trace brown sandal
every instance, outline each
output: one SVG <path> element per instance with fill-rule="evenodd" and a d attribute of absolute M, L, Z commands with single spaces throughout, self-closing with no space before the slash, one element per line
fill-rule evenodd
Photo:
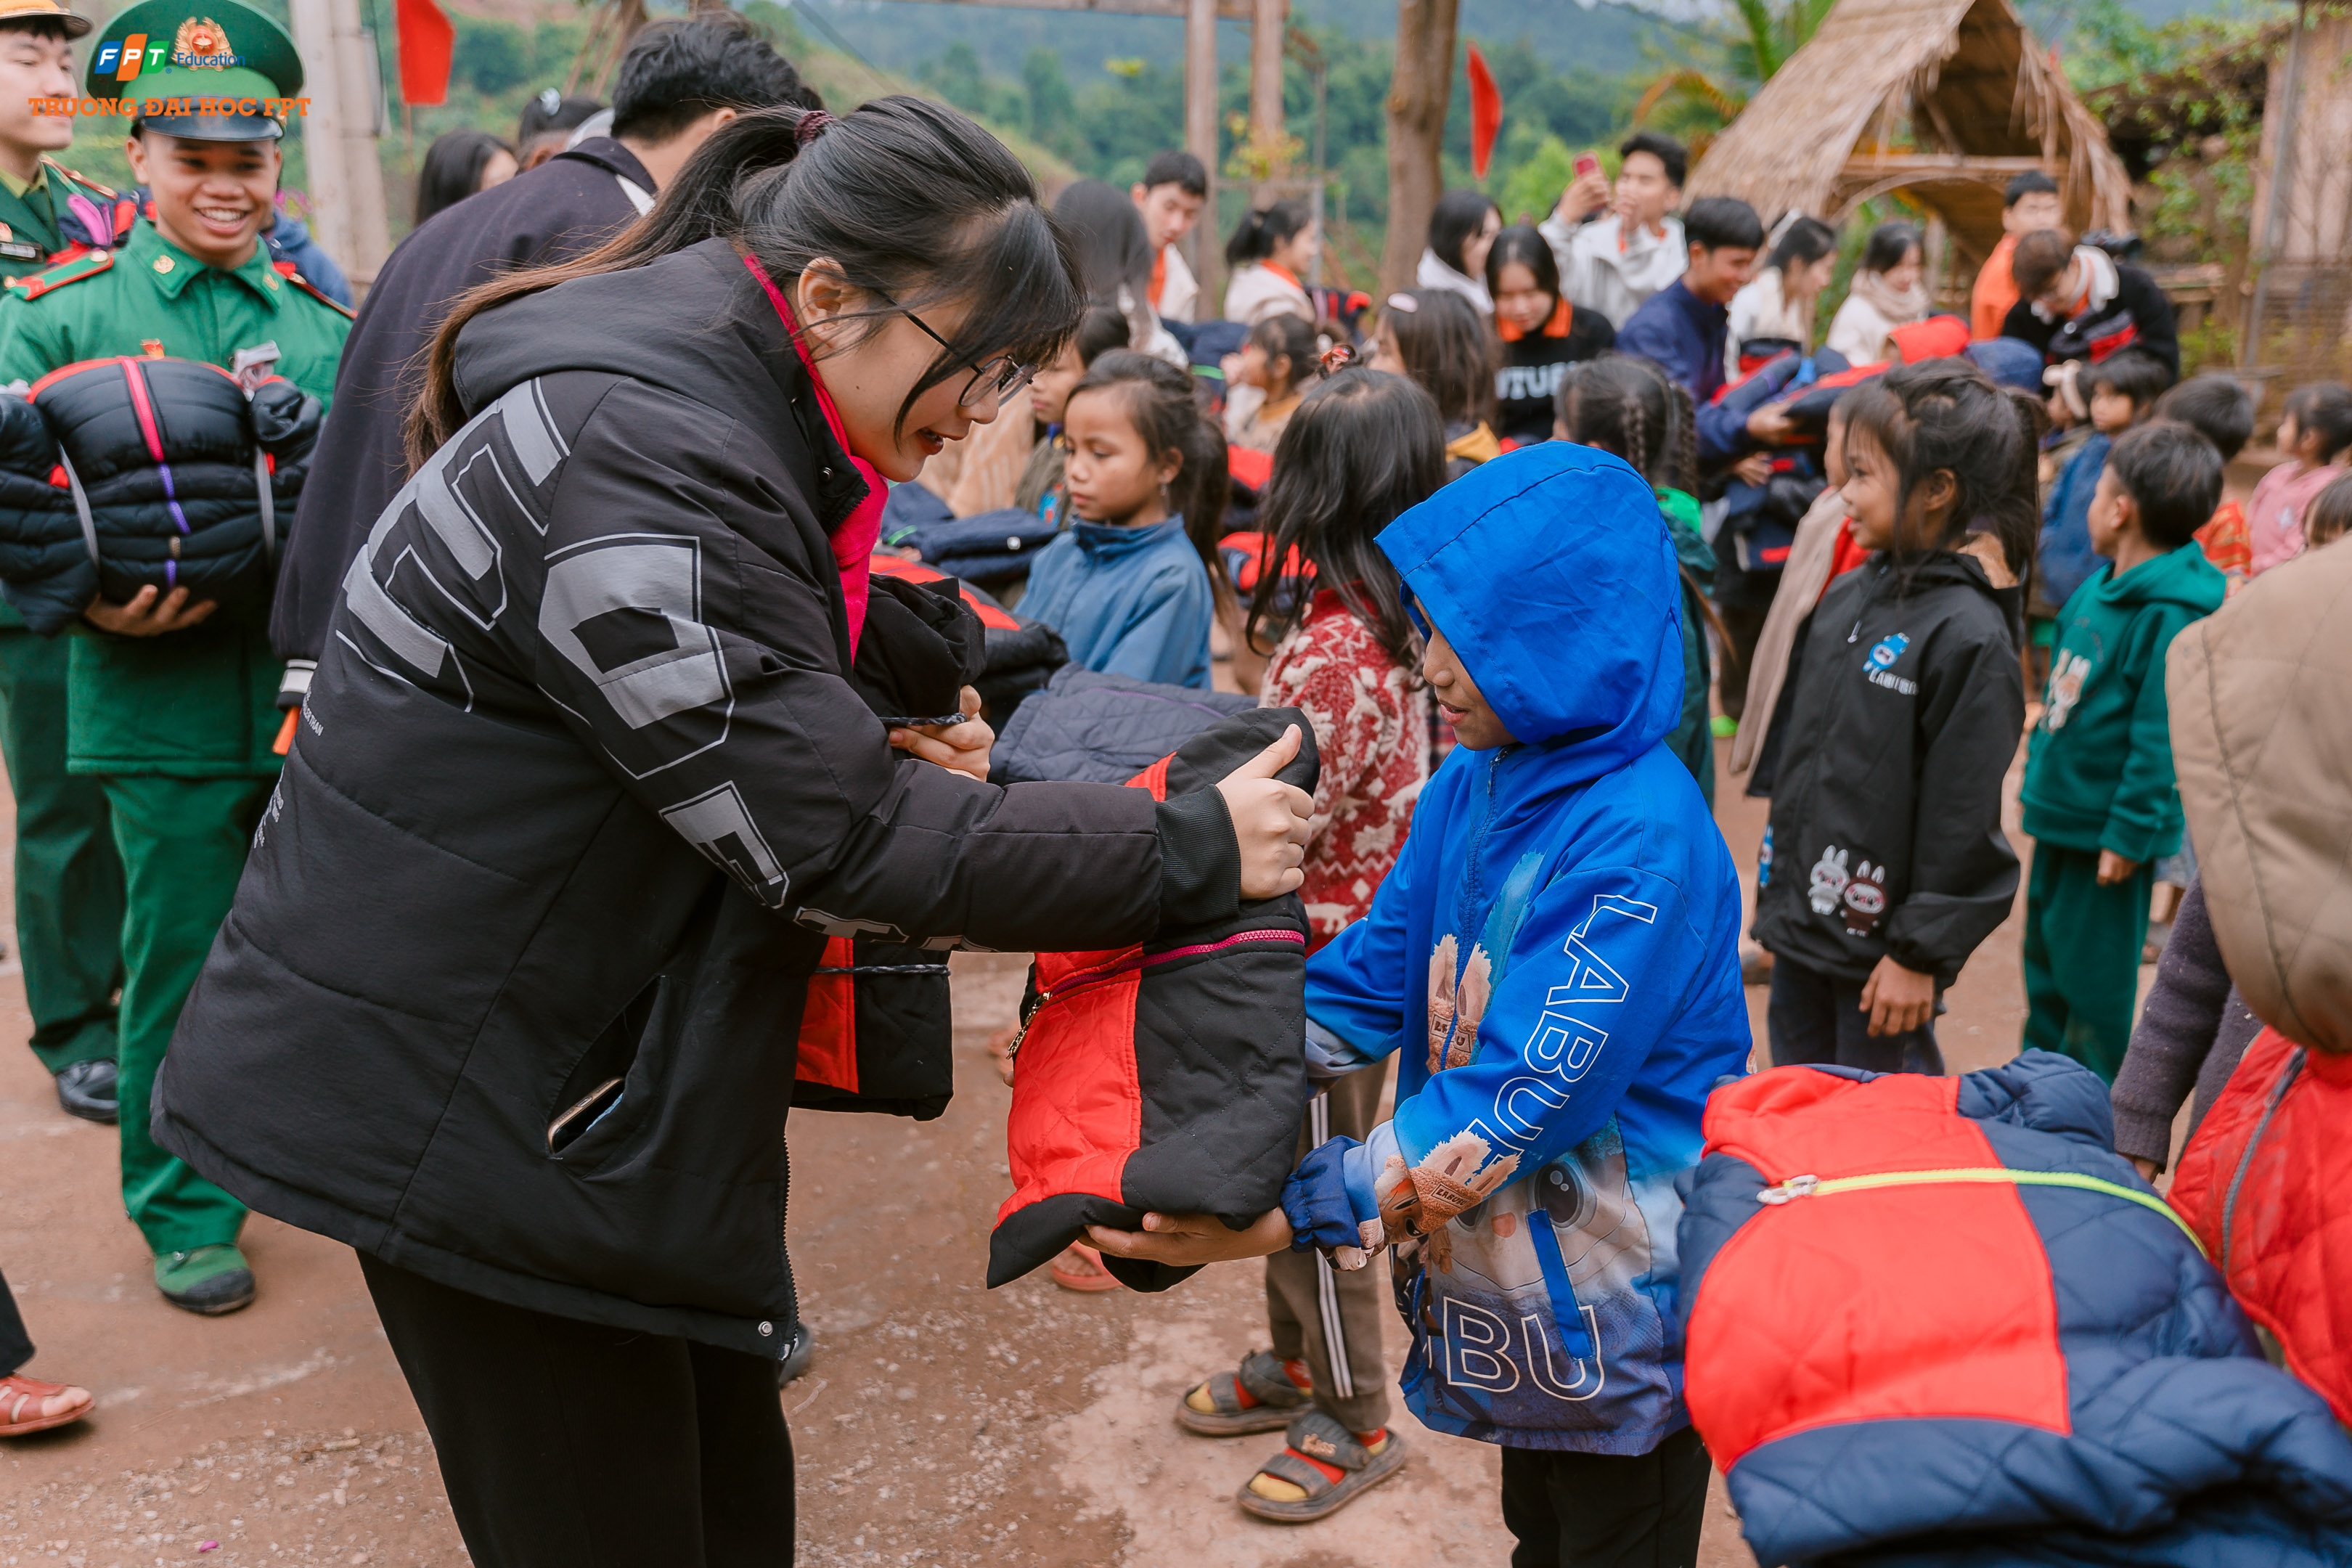
<path fill-rule="evenodd" d="M 77 1386 L 42 1381 L 17 1374 L 0 1379 L 0 1437 L 11 1437 L 44 1431 L 83 1419 L 95 1405 L 90 1392 Z"/>

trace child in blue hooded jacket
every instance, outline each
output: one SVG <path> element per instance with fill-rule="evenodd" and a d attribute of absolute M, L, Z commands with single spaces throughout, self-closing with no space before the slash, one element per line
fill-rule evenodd
<path fill-rule="evenodd" d="M 1400 572 L 1428 646 L 1422 667 L 1460 742 L 1423 792 L 1404 849 L 1365 917 L 1308 960 L 1308 1056 L 1314 1071 L 1333 1076 L 1401 1053 L 1394 1114 L 1362 1143 L 1332 1139 L 1303 1162 L 1284 1197 L 1292 1246 L 1322 1247 L 1346 1268 L 1388 1245 L 1400 1307 L 1414 1342 L 1402 1386 L 1414 1415 L 1432 1427 L 1503 1447 L 1503 1516 L 1521 1542 L 1514 1563 L 1694 1561 L 1710 1466 L 1681 1402 L 1675 1178 L 1699 1156 L 1703 1100 L 1717 1082 L 1743 1071 L 1751 1043 L 1737 956 L 1741 899 L 1732 861 L 1689 770 L 1664 744 L 1683 709 L 1683 647 L 1675 556 L 1653 489 L 1618 458 L 1559 441 L 1505 454 L 1402 515 L 1378 541 Z M 1308 1491 L 1342 1485 L 1373 1460 L 1342 1429 L 1294 1424 L 1286 1476 Z M 1193 1222 L 1152 1216 L 1147 1230 L 1181 1230 Z M 1097 1232 L 1108 1250 L 1145 1239 Z"/>

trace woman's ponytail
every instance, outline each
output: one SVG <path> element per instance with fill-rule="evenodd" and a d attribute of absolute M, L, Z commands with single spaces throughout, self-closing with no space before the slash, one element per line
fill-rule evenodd
<path fill-rule="evenodd" d="M 1268 258 L 1280 246 L 1289 241 L 1307 226 L 1312 216 L 1303 203 L 1286 199 L 1245 213 L 1228 241 L 1224 255 L 1229 267 L 1236 268 Z"/>

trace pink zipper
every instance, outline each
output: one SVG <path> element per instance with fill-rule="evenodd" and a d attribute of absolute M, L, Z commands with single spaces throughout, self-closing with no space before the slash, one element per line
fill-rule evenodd
<path fill-rule="evenodd" d="M 1041 993 L 1038 1001 L 1005 1051 L 1010 1061 L 1017 1053 L 1031 1026 L 1048 1005 L 1129 972 L 1181 959 L 1215 952 L 1237 944 L 1262 942 L 1284 942 L 1306 946 L 1305 934 L 1287 928 L 1263 928 L 1235 933 L 1215 942 L 1192 944 L 1151 955 L 1122 960 L 1102 968 L 1083 972 L 1055 989 Z"/>

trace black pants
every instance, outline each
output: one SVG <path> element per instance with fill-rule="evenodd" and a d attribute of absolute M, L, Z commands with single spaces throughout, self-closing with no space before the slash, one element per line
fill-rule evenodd
<path fill-rule="evenodd" d="M 1510 1568 L 1691 1568 L 1696 1561 L 1711 1468 L 1709 1457 L 1695 1428 L 1685 1427 L 1643 1456 L 1622 1456 L 1503 1448 L 1501 1500 L 1504 1521 L 1517 1540 Z"/>
<path fill-rule="evenodd" d="M 0 1379 L 11 1375 L 28 1363 L 35 1352 L 26 1331 L 20 1314 L 4 1277 L 0 1277 Z"/>
<path fill-rule="evenodd" d="M 1899 1035 L 1874 1037 L 1868 1033 L 1869 1015 L 1859 1008 L 1863 984 L 1827 975 L 1776 953 L 1768 1006 L 1768 1028 L 1773 1065 L 1831 1064 L 1878 1072 L 1909 1072 L 1939 1077 L 1945 1069 L 1931 1018 L 1926 1026 Z M 1934 1010 L 1944 1011 L 1940 991 Z"/>
<path fill-rule="evenodd" d="M 794 1545 L 793 1463 L 772 1362 L 677 1338 L 599 1326 L 499 1303 L 440 1285 L 362 1253 L 359 1258 L 383 1327 L 435 1443 L 443 1479 L 474 1568 L 759 1568 L 793 1563 Z"/>

